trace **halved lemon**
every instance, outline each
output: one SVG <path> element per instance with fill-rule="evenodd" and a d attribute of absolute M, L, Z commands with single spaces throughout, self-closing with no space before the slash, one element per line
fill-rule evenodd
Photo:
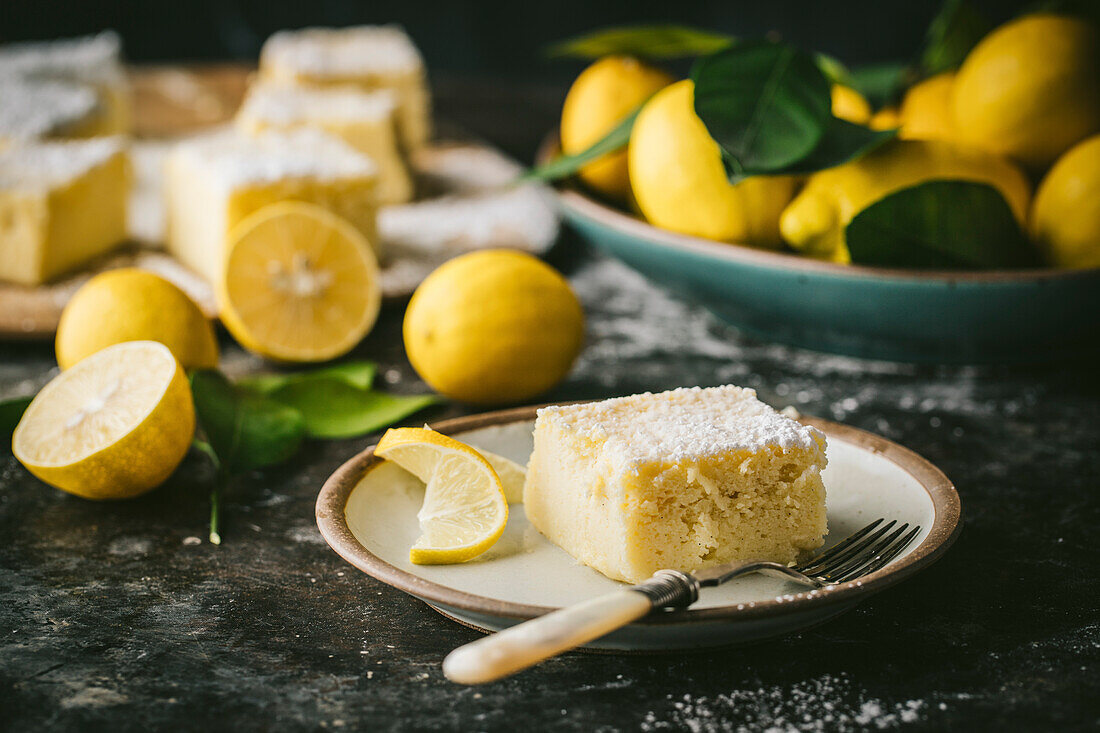
<path fill-rule="evenodd" d="M 191 444 L 195 426 L 195 414 L 187 377 L 171 351 L 161 343 L 149 341 L 134 341 L 112 345 L 80 361 L 47 384 L 32 401 L 13 434 L 12 447 L 14 456 L 34 475 L 49 484 L 79 496 L 94 499 L 120 499 L 139 495 L 162 483 L 178 466 Z"/>
<path fill-rule="evenodd" d="M 225 265 L 219 288 L 219 302 L 223 323 L 243 346 L 265 357 L 284 362 L 313 362 L 329 360 L 348 352 L 370 331 L 379 313 L 381 297 L 377 259 L 365 237 L 347 221 L 316 205 L 287 201 L 266 206 L 239 223 L 229 235 Z"/>
<path fill-rule="evenodd" d="M 466 561 L 486 551 L 499 539 L 507 523 L 508 507 L 500 479 L 486 458 L 472 447 L 427 428 L 398 428 L 388 430 L 375 449 L 375 455 L 394 462 L 423 481 L 426 486 L 424 501 L 418 515 L 422 534 L 410 550 L 410 561 L 416 564 L 448 564 Z"/>

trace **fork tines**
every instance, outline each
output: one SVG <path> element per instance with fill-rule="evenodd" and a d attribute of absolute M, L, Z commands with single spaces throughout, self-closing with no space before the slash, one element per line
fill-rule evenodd
<path fill-rule="evenodd" d="M 854 533 L 835 546 L 825 551 L 806 563 L 799 565 L 796 569 L 805 574 L 834 584 L 849 581 L 877 571 L 894 559 L 921 531 L 921 526 L 912 527 L 906 523 L 894 529 L 898 521 L 893 520 L 880 527 L 885 520 L 880 518 Z"/>

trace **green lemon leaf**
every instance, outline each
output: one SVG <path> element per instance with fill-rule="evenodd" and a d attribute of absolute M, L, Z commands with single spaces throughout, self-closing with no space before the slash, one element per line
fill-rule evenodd
<path fill-rule="evenodd" d="M 612 54 L 622 54 L 648 58 L 678 58 L 707 55 L 727 47 L 734 41 L 733 36 L 679 25 L 660 24 L 616 27 L 599 30 L 556 43 L 548 48 L 547 54 L 552 57 L 568 57 L 593 59 Z"/>
<path fill-rule="evenodd" d="M 864 96 L 876 108 L 895 101 L 900 91 L 904 86 L 910 72 L 909 65 L 903 62 L 893 61 L 862 66 L 851 70 L 849 77 L 850 85 Z"/>
<path fill-rule="evenodd" d="M 10 450 L 12 436 L 25 411 L 33 399 L 33 395 L 8 399 L 0 401 L 0 438 L 4 443 L 3 450 Z"/>
<path fill-rule="evenodd" d="M 409 415 L 439 401 L 436 395 L 406 396 L 392 395 L 371 390 L 358 389 L 341 380 L 330 378 L 317 378 L 288 384 L 272 392 L 269 397 L 294 409 L 303 416 L 306 432 L 310 437 L 335 439 L 355 437 L 371 433 L 391 425 Z"/>
<path fill-rule="evenodd" d="M 897 130 L 875 131 L 863 126 L 833 117 L 818 144 L 810 154 L 801 160 L 776 172 L 777 174 L 794 175 L 806 174 L 837 166 L 863 155 L 896 136 Z"/>
<path fill-rule="evenodd" d="M 831 118 L 831 99 L 829 83 L 812 56 L 785 44 L 758 41 L 739 44 L 697 62 L 691 74 L 695 84 L 694 108 L 721 149 L 732 178 L 773 173 L 801 160 L 811 153 L 823 136 Z"/>
<path fill-rule="evenodd" d="M 958 68 L 972 49 L 993 28 L 987 19 L 966 0 L 945 0 L 929 25 L 918 62 L 919 76 L 927 77 Z"/>
<path fill-rule="evenodd" d="M 530 170 L 518 179 L 520 183 L 534 181 L 553 181 L 571 176 L 588 163 L 608 153 L 614 152 L 626 146 L 629 140 L 633 125 L 644 103 L 628 115 L 602 138 L 584 151 L 571 155 L 561 155 L 545 163 Z"/>
<path fill-rule="evenodd" d="M 342 381 L 360 389 L 369 389 L 378 368 L 375 363 L 363 360 L 354 360 L 333 365 L 307 372 L 296 372 L 249 375 L 236 380 L 236 385 L 261 394 L 268 394 L 291 383 L 318 378 L 332 378 Z"/>
<path fill-rule="evenodd" d="M 297 452 L 305 433 L 304 417 L 294 408 L 255 392 L 236 388 L 224 375 L 215 370 L 200 370 L 192 373 L 191 382 L 197 420 L 209 446 L 217 456 L 222 471 L 230 473 L 262 467 L 286 460 Z"/>
<path fill-rule="evenodd" d="M 991 186 L 977 182 L 937 179 L 894 192 L 868 207 L 854 217 L 846 228 L 846 240 L 854 263 L 870 265 L 908 268 L 981 269 L 1024 267 L 1038 264 L 1038 254 L 1024 236 L 1003 196 Z"/>

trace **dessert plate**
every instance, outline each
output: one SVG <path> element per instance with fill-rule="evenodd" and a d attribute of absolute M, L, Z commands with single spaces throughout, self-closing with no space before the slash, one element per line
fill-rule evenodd
<path fill-rule="evenodd" d="M 825 547 L 879 517 L 922 525 L 924 529 L 903 554 L 880 571 L 831 589 L 807 591 L 789 582 L 759 574 L 731 581 L 718 588 L 706 589 L 691 609 L 658 613 L 591 643 L 589 649 L 644 651 L 697 648 L 754 641 L 816 625 L 846 611 L 871 594 L 889 587 L 932 563 L 950 546 L 961 528 L 960 500 L 952 484 L 940 470 L 910 450 L 861 430 L 807 416 L 801 420 L 827 434 L 829 464 L 824 473 L 830 534 Z M 581 564 L 545 538 L 526 521 L 522 504 L 511 505 L 507 529 L 497 545 L 480 557 L 460 565 L 420 566 L 409 563 L 408 550 L 420 533 L 416 516 L 423 497 L 423 485 L 396 465 L 374 458 L 372 446 L 343 465 L 324 484 L 316 505 L 317 523 L 328 544 L 348 562 L 375 578 L 423 600 L 445 616 L 482 631 L 492 631 L 607 592 L 622 585 Z M 450 420 L 433 425 L 438 431 L 525 464 L 531 452 L 535 407 L 527 407 Z"/>

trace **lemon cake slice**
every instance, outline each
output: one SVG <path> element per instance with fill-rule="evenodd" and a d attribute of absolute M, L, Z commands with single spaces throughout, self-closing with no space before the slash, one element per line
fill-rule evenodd
<path fill-rule="evenodd" d="M 682 388 L 658 394 L 649 393 L 579 405 L 547 407 L 539 410 L 524 492 L 526 517 L 543 534 L 581 562 L 614 579 L 637 583 L 661 568 L 695 570 L 708 565 L 749 558 L 791 562 L 802 552 L 821 546 L 826 531 L 825 492 L 820 473 L 826 464 L 824 435 L 781 414 L 758 400 L 754 390 L 726 386 L 710 388 Z"/>
<path fill-rule="evenodd" d="M 88 87 L 59 81 L 30 81 L 22 79 L 0 77 L 0 148 L 19 143 L 50 138 L 86 137 L 98 134 L 102 115 L 101 101 L 95 91 Z"/>
<path fill-rule="evenodd" d="M 277 32 L 265 42 L 260 55 L 260 71 L 262 79 L 308 85 L 355 85 L 367 90 L 389 89 L 394 93 L 398 106 L 398 120 L 401 142 L 409 150 L 422 146 L 430 137 L 430 101 L 424 62 L 420 52 L 402 28 L 393 25 L 348 27 L 343 29 L 315 28 Z"/>
<path fill-rule="evenodd" d="M 374 244 L 376 165 L 337 137 L 310 128 L 286 132 L 268 132 L 251 137 L 227 130 L 181 142 L 170 152 L 166 166 L 167 247 L 174 256 L 214 284 L 220 280 L 229 232 L 238 222 L 264 206 L 284 200 L 294 200 L 317 204 L 347 220 Z"/>
<path fill-rule="evenodd" d="M 0 78 L 39 82 L 46 81 L 64 82 L 85 87 L 97 96 L 95 120 L 81 131 L 81 135 L 109 135 L 127 133 L 131 127 L 132 109 L 130 88 L 121 57 L 121 42 L 119 36 L 110 30 L 92 36 L 39 42 L 19 43 L 0 46 Z"/>
<path fill-rule="evenodd" d="M 122 140 L 118 138 L 99 138 L 94 140 L 26 143 L 0 151 L 0 279 L 27 284 L 39 284 L 76 267 L 109 250 L 126 238 L 126 210 L 130 181 L 129 164 Z"/>
<path fill-rule="evenodd" d="M 374 161 L 378 167 L 377 193 L 380 205 L 406 202 L 413 196 L 412 180 L 398 147 L 395 122 L 396 105 L 394 95 L 388 90 L 369 92 L 353 87 L 318 88 L 270 84 L 252 86 L 236 117 L 238 128 L 247 134 L 255 135 L 271 130 L 290 130 L 306 127 L 314 127 L 336 135 Z"/>

